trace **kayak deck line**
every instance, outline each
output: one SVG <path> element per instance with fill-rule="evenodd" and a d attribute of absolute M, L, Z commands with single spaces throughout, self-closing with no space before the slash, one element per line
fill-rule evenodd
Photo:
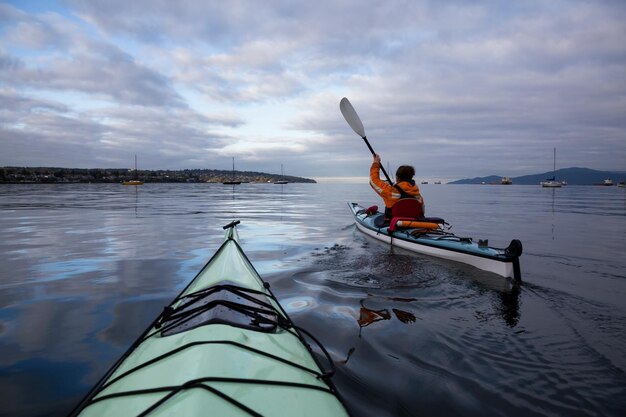
<path fill-rule="evenodd" d="M 221 378 L 217 377 L 206 377 L 188 381 L 182 385 L 161 387 L 139 390 L 119 392 L 105 395 L 95 398 L 84 407 L 103 401 L 116 398 L 127 397 L 139 395 L 159 393 L 166 393 L 168 394 L 142 413 L 139 415 L 147 415 L 168 400 L 185 390 L 200 388 L 206 390 L 231 403 L 251 415 L 256 416 L 263 416 L 249 408 L 221 391 L 204 383 L 222 383 L 251 384 L 286 387 L 299 388 L 321 391 L 332 395 L 336 395 L 331 389 L 309 384 L 270 380 L 254 379 Z"/>
<path fill-rule="evenodd" d="M 179 305 L 176 309 L 166 307 L 155 327 L 160 330 L 164 336 L 188 330 L 203 324 L 216 323 L 228 324 L 239 327 L 262 331 L 271 331 L 278 325 L 282 324 L 287 325 L 287 321 L 283 316 L 278 314 L 268 302 L 263 301 L 262 297 L 267 297 L 267 293 L 242 287 L 225 282 L 218 285 L 186 295 L 178 300 L 187 300 L 184 304 Z M 228 313 L 226 319 L 218 314 L 224 312 Z"/>
<path fill-rule="evenodd" d="M 208 345 L 215 345 L 219 344 L 224 345 L 229 345 L 249 351 L 255 354 L 263 356 L 297 368 L 310 373 L 314 375 L 318 378 L 326 377 L 326 375 L 309 368 L 304 367 L 296 363 L 285 360 L 282 358 L 254 348 L 229 340 L 215 340 L 211 341 L 202 341 L 194 342 L 181 346 L 178 348 L 167 352 L 159 356 L 141 364 L 131 369 L 102 385 L 100 393 L 112 385 L 137 371 L 154 364 L 169 357 L 177 354 L 185 350 L 199 346 Z"/>
<path fill-rule="evenodd" d="M 470 265 L 483 270 L 495 273 L 506 278 L 512 278 L 517 281 L 521 281 L 521 274 L 519 258 L 522 252 L 522 243 L 514 239 L 507 248 L 502 249 L 487 246 L 486 241 L 473 242 L 472 238 L 460 237 L 448 231 L 441 229 L 431 230 L 419 228 L 398 229 L 391 231 L 388 225 L 378 226 L 376 220 L 382 213 L 372 213 L 362 207 L 357 203 L 348 203 L 353 214 L 356 226 L 360 231 L 373 238 L 414 252 L 450 260 Z"/>
<path fill-rule="evenodd" d="M 185 288 L 162 312 L 100 380 L 72 412 L 70 416 L 133 415 L 204 415 L 207 406 L 218 415 L 275 415 L 283 411 L 297 415 L 350 416 L 331 380 L 335 366 L 327 350 L 313 335 L 293 323 L 270 289 L 270 285 L 259 276 L 239 244 L 235 221 L 227 225 L 224 243 Z M 316 345 L 327 363 L 323 367 L 309 343 Z"/>

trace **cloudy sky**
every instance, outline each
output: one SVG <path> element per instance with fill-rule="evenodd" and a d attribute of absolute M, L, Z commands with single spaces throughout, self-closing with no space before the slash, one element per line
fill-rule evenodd
<path fill-rule="evenodd" d="M 392 168 L 404 162 L 416 165 L 419 178 L 453 179 L 494 174 L 513 176 L 551 171 L 553 147 L 557 148 L 557 167 L 581 166 L 595 169 L 626 170 L 626 1 L 418 1 L 320 0 L 314 1 L 166 0 L 48 0 L 0 2 L 0 166 L 130 167 L 137 153 L 140 169 L 229 168 L 233 156 L 238 169 L 278 173 L 282 163 L 287 174 L 311 177 L 365 176 L 372 158 L 362 140 L 348 127 L 339 110 L 340 98 L 348 97 L 361 117 L 372 146 Z"/>

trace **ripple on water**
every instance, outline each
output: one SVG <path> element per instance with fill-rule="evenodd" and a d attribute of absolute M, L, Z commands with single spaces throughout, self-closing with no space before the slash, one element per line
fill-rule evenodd
<path fill-rule="evenodd" d="M 309 296 L 302 296 L 295 298 L 297 297 L 287 298 L 281 299 L 281 304 L 286 312 L 289 314 L 296 313 L 300 313 L 306 311 L 311 310 L 317 307 L 318 305 L 317 301 L 313 297 Z"/>

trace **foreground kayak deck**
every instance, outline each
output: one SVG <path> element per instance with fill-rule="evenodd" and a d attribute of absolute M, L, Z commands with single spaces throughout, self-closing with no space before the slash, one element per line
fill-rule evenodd
<path fill-rule="evenodd" d="M 352 211 L 357 228 L 365 234 L 383 242 L 415 252 L 451 260 L 474 266 L 479 269 L 495 273 L 501 276 L 521 280 L 519 261 L 522 249 L 520 241 L 514 240 L 508 248 L 502 249 L 480 245 L 468 238 L 460 238 L 451 233 L 438 230 L 432 231 L 415 228 L 407 228 L 390 231 L 388 226 L 380 227 L 376 225 L 376 219 L 384 214 L 378 212 L 371 214 L 364 208 L 357 203 L 348 203 Z"/>
<path fill-rule="evenodd" d="M 228 224 L 224 243 L 186 288 L 164 311 L 92 390 L 71 415 L 90 416 L 136 416 L 140 415 L 197 416 L 349 416 L 330 380 L 331 372 L 324 372 L 303 338 L 302 331 L 294 325 L 241 249 L 235 227 L 238 222 Z M 329 362 L 324 368 L 334 370 L 331 359 L 326 355 Z"/>

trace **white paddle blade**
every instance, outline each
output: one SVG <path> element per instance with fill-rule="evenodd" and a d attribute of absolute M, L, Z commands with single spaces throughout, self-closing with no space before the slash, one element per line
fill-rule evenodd
<path fill-rule="evenodd" d="M 340 102 L 340 110 L 344 117 L 347 122 L 354 131 L 361 137 L 365 137 L 365 132 L 364 127 L 360 119 L 355 110 L 347 98 L 343 97 Z"/>

